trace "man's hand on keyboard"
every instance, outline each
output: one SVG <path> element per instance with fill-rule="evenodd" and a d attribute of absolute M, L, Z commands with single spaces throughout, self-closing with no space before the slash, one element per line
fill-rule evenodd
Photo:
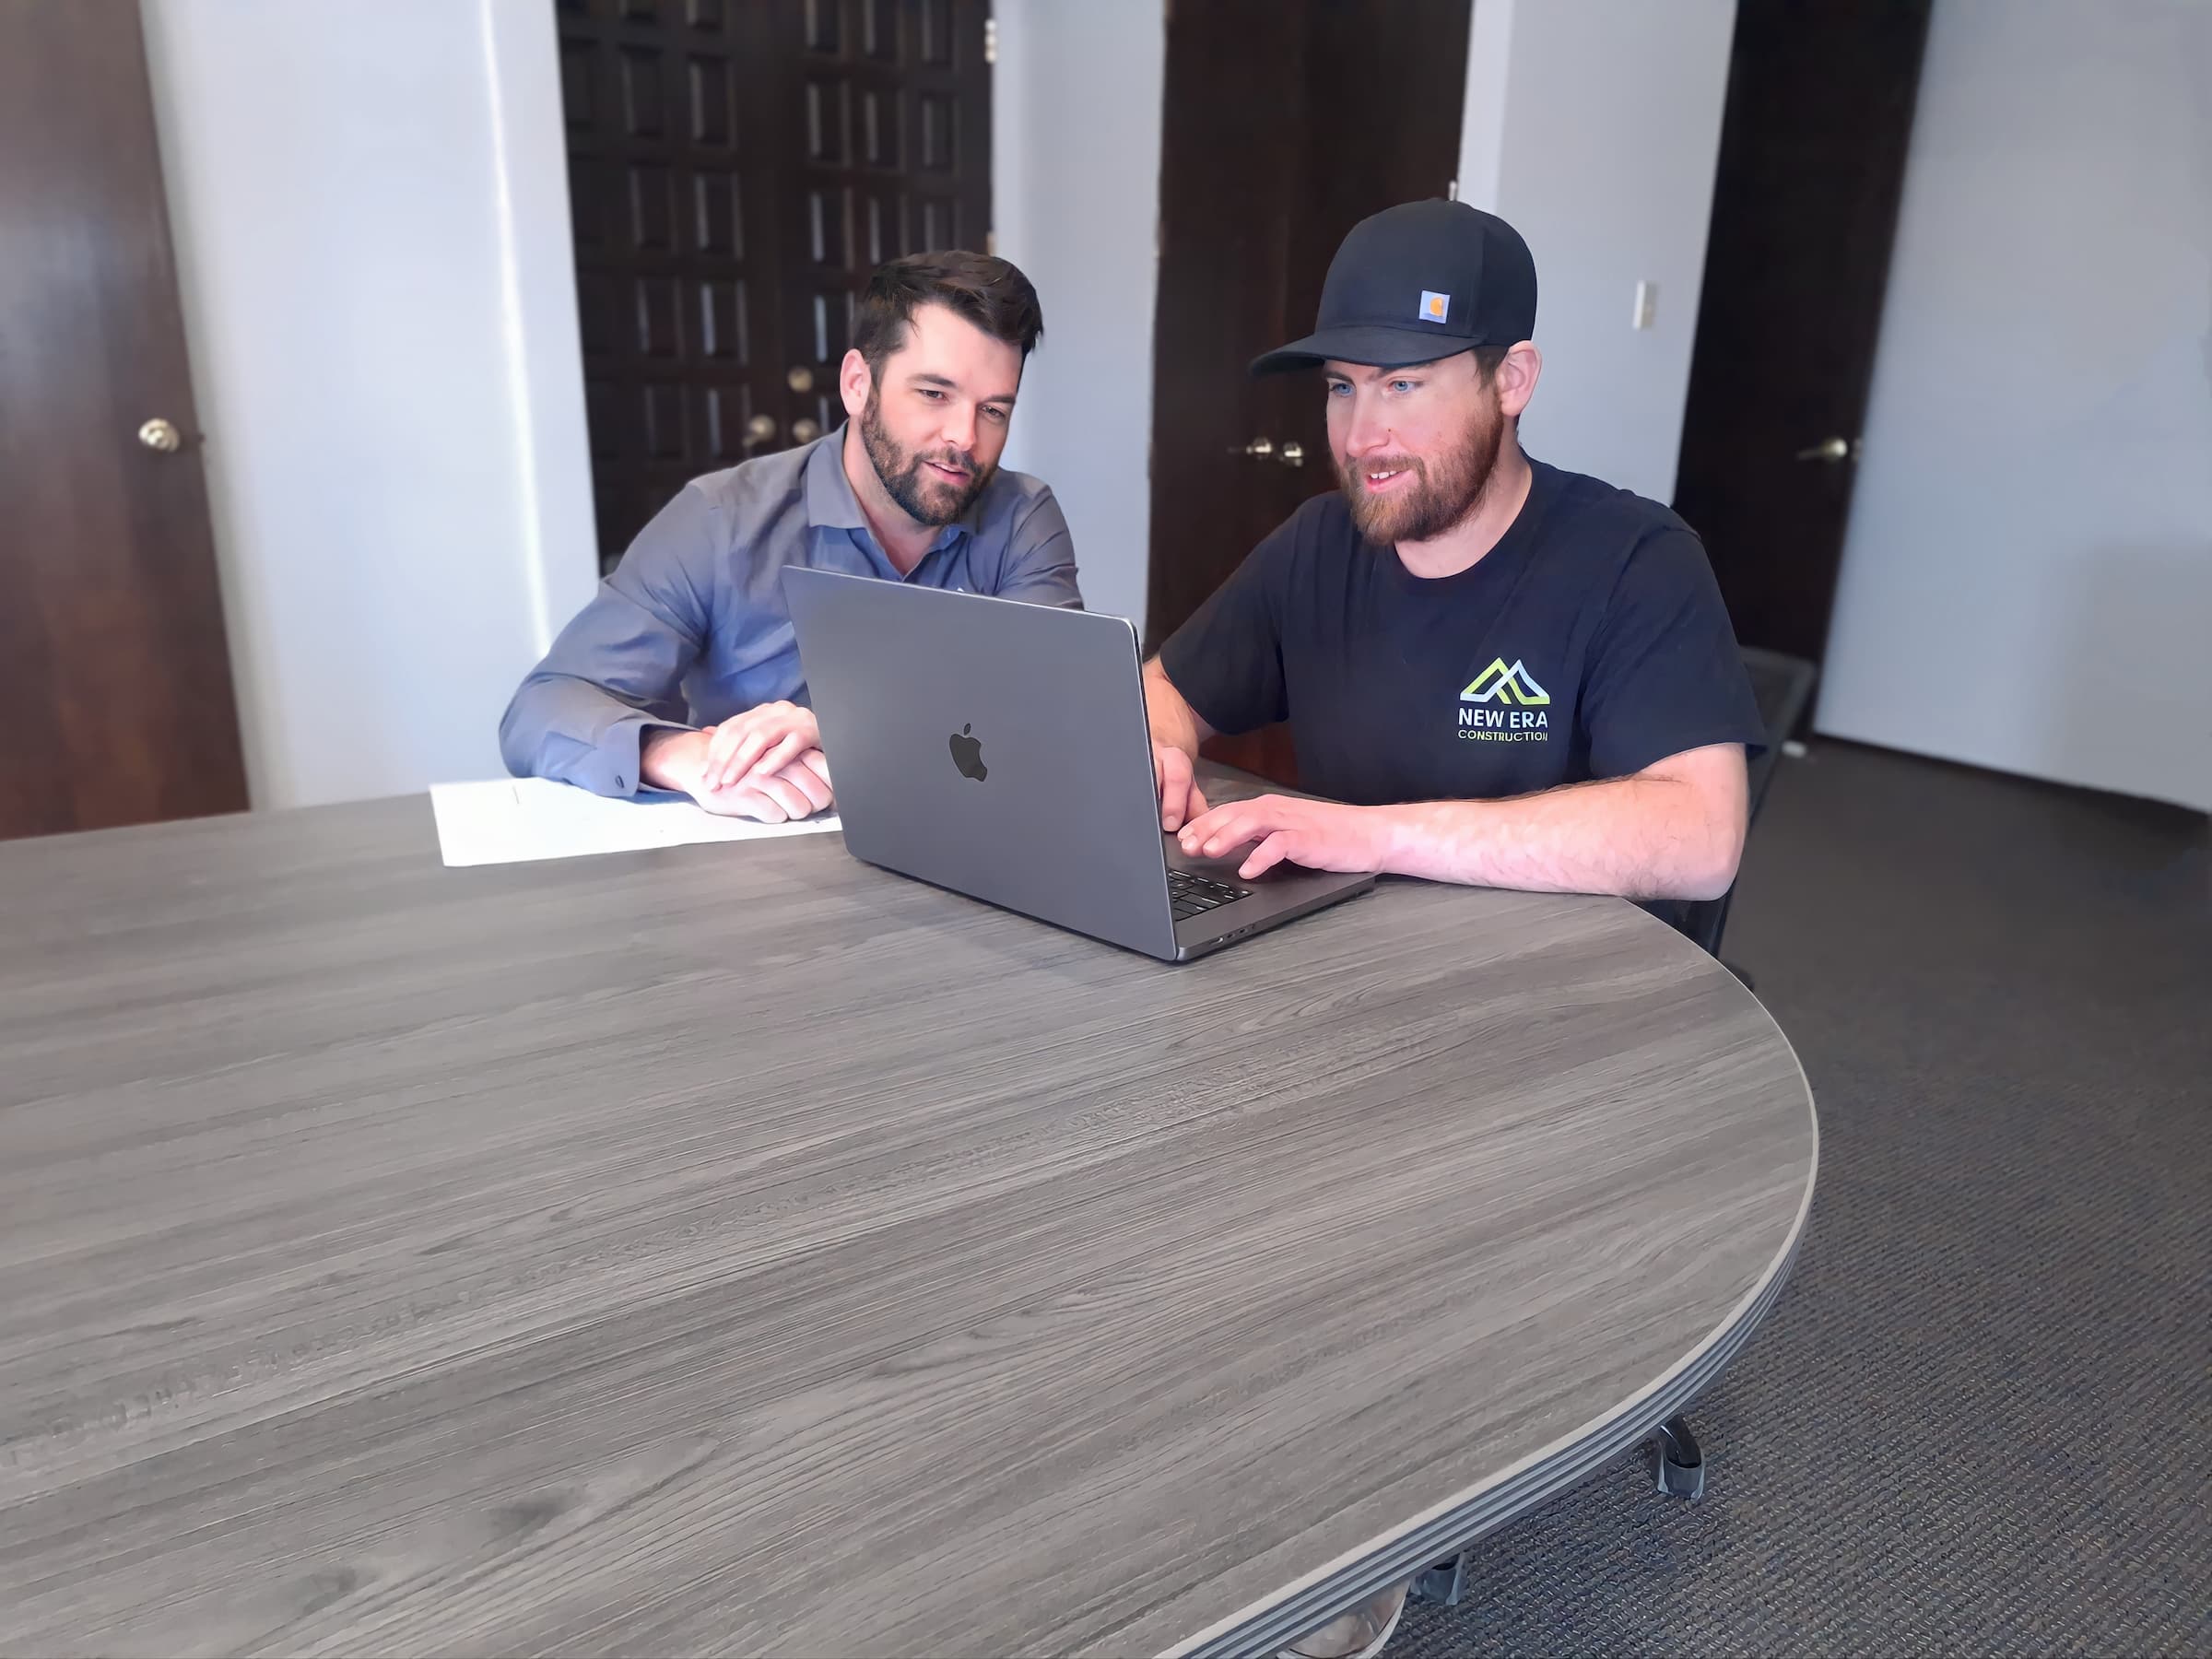
<path fill-rule="evenodd" d="M 1242 846 L 1253 845 L 1238 872 L 1243 879 L 1253 879 L 1284 860 L 1315 870 L 1359 873 L 1381 871 L 1393 838 L 1388 808 L 1354 806 L 1269 794 L 1225 805 L 1190 821 L 1180 832 L 1180 845 L 1187 855 L 1218 859 Z"/>

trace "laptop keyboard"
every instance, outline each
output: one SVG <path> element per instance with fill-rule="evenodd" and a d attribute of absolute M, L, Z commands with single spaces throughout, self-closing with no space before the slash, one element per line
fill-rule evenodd
<path fill-rule="evenodd" d="M 1174 920 L 1181 921 L 1202 914 L 1252 895 L 1253 889 L 1211 880 L 1184 870 L 1170 868 L 1168 877 Z"/>

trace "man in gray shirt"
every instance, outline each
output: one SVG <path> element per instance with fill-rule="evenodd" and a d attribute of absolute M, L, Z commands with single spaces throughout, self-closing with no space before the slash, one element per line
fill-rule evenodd
<path fill-rule="evenodd" d="M 687 793 L 710 811 L 777 822 L 806 816 L 831 804 L 830 778 L 778 578 L 789 563 L 1067 607 L 1080 606 L 1071 538 L 1057 501 L 1039 480 L 997 470 L 1027 356 L 1042 332 L 1040 308 L 1030 282 L 1008 261 L 963 252 L 911 255 L 877 268 L 862 300 L 839 381 L 848 423 L 814 442 L 695 479 L 641 531 L 619 564 L 518 689 L 500 724 L 501 751 L 511 773 L 552 778 L 615 796 L 651 787 Z"/>

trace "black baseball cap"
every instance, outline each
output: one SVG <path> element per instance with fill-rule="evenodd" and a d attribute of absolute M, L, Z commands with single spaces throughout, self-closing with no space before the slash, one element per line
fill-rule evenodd
<path fill-rule="evenodd" d="M 1393 206 L 1359 222 L 1347 235 L 1327 270 L 1314 333 L 1261 356 L 1250 367 L 1254 376 L 1310 367 L 1330 359 L 1389 368 L 1429 361 L 1487 345 L 1509 346 L 1533 336 L 1537 293 L 1533 256 L 1522 237 L 1505 220 L 1464 203 L 1432 199 Z"/>

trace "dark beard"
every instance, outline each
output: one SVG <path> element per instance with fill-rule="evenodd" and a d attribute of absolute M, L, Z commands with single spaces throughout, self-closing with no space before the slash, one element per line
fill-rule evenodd
<path fill-rule="evenodd" d="M 1431 465 L 1409 457 L 1371 456 L 1354 465 L 1338 457 L 1339 478 L 1357 528 L 1365 538 L 1379 545 L 1427 542 L 1453 529 L 1475 512 L 1496 469 L 1505 422 L 1494 406 L 1488 418 L 1467 432 L 1463 443 Z M 1369 471 L 1400 469 L 1414 471 L 1417 483 L 1409 489 L 1388 498 L 1376 498 L 1366 488 L 1363 475 Z"/>
<path fill-rule="evenodd" d="M 881 421 L 879 393 L 873 386 L 860 422 L 865 453 L 888 496 L 909 518 L 923 525 L 942 526 L 959 520 L 983 489 L 994 469 L 980 465 L 972 453 L 949 449 L 929 456 L 905 452 L 892 439 Z M 923 473 L 925 461 L 961 466 L 971 475 L 965 488 Z"/>

